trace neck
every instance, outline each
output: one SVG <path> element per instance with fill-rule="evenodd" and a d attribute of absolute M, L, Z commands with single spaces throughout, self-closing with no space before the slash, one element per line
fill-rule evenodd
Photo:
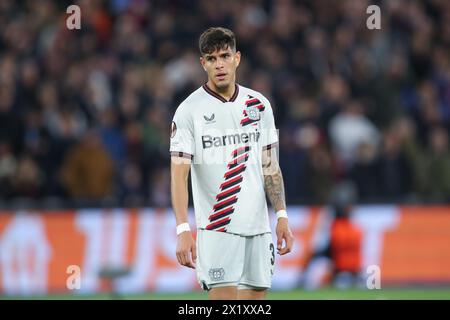
<path fill-rule="evenodd" d="M 235 91 L 235 83 L 234 81 L 230 83 L 227 87 L 221 88 L 216 87 L 212 81 L 211 80 L 207 80 L 209 81 L 206 84 L 208 87 L 210 89 L 221 96 L 227 100 L 230 100 L 233 95 L 234 95 Z"/>

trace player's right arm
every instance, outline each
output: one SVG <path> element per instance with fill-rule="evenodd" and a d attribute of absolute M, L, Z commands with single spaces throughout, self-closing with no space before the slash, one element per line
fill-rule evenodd
<path fill-rule="evenodd" d="M 183 103 L 178 107 L 174 116 L 171 128 L 170 148 L 171 156 L 171 189 L 172 207 L 176 217 L 177 229 L 181 224 L 188 223 L 188 177 L 195 149 L 192 118 L 189 106 Z M 187 229 L 181 229 L 177 234 L 177 246 L 176 253 L 177 259 L 180 264 L 191 268 L 195 268 L 196 256 L 196 245 L 191 230 L 180 232 Z"/>
<path fill-rule="evenodd" d="M 184 223 L 188 223 L 188 177 L 192 159 L 175 156 L 171 156 L 171 184 L 172 204 L 173 210 L 175 214 L 177 226 Z M 191 232 L 192 231 L 184 231 L 177 236 L 177 246 L 176 253 L 177 259 L 180 264 L 191 268 L 195 268 L 196 258 L 196 244 Z"/>

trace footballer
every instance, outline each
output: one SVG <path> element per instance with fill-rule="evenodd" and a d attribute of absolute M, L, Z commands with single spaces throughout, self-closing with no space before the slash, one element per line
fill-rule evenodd
<path fill-rule="evenodd" d="M 207 29 L 199 38 L 200 62 L 208 77 L 207 82 L 187 97 L 178 107 L 173 118 L 170 141 L 172 206 L 176 217 L 177 229 L 177 260 L 181 265 L 196 269 L 198 280 L 203 289 L 207 290 L 210 299 L 264 299 L 271 284 L 275 259 L 275 250 L 281 255 L 290 253 L 293 243 L 293 237 L 288 224 L 282 175 L 275 152 L 278 140 L 272 108 L 269 101 L 260 93 L 236 83 L 236 71 L 240 63 L 241 53 L 236 50 L 236 40 L 233 32 L 227 28 L 216 27 Z M 188 223 L 188 176 L 191 171 L 191 178 L 197 234 L 195 241 Z M 269 220 L 266 195 L 277 215 L 277 246 L 273 244 Z"/>

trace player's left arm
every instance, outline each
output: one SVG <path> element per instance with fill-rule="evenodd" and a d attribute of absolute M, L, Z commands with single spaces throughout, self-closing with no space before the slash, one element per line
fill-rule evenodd
<path fill-rule="evenodd" d="M 284 186 L 282 173 L 277 159 L 275 149 L 265 149 L 262 154 L 262 163 L 264 179 L 264 186 L 265 192 L 275 212 L 282 210 L 286 210 L 286 206 Z M 278 254 L 283 255 L 290 252 L 292 248 L 294 239 L 288 223 L 288 217 L 279 217 L 277 223 L 276 229 L 277 241 L 277 250 Z M 283 245 L 283 239 L 284 241 L 284 248 Z"/>

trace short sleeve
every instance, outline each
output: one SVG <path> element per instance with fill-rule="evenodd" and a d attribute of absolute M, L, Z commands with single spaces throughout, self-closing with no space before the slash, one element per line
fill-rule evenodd
<path fill-rule="evenodd" d="M 192 119 L 189 113 L 184 111 L 186 106 L 182 104 L 180 105 L 175 113 L 171 126 L 170 147 L 170 155 L 175 156 L 184 157 L 192 159 L 195 151 L 194 136 Z"/>
<path fill-rule="evenodd" d="M 270 102 L 267 99 L 263 98 L 263 103 L 265 107 L 265 111 L 263 112 L 262 119 L 261 133 L 262 141 L 262 146 L 263 150 L 269 149 L 276 146 L 278 143 L 278 133 L 275 124 L 273 112 Z"/>

